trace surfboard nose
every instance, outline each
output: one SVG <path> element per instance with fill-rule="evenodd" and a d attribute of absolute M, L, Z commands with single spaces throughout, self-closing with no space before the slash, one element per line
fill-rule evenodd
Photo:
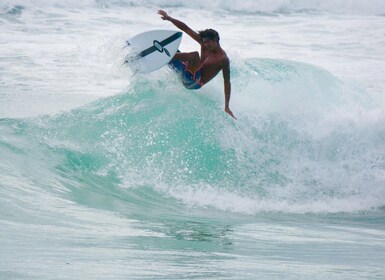
<path fill-rule="evenodd" d="M 148 73 L 157 70 L 168 63 L 176 53 L 181 42 L 183 32 L 178 31 L 166 30 L 154 30 L 138 34 L 125 42 L 127 46 L 131 46 L 135 54 L 131 54 L 127 55 L 124 61 L 131 67 L 136 68 L 137 72 Z"/>

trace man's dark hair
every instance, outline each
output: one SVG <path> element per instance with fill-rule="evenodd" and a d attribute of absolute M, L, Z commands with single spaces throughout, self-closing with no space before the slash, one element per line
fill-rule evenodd
<path fill-rule="evenodd" d="M 203 38 L 207 38 L 212 40 L 219 41 L 220 38 L 218 32 L 212 29 L 207 29 L 198 32 L 200 36 L 200 39 L 203 40 Z"/>

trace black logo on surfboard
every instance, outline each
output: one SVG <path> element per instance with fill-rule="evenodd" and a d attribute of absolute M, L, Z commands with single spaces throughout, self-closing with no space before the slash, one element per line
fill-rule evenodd
<path fill-rule="evenodd" d="M 176 33 L 160 42 L 156 40 L 153 41 L 153 46 L 152 46 L 149 48 L 142 51 L 138 56 L 140 57 L 144 57 L 154 52 L 155 51 L 163 52 L 170 57 L 171 55 L 169 51 L 165 48 L 165 46 L 176 40 L 180 37 L 182 36 L 182 32 L 176 32 Z"/>
<path fill-rule="evenodd" d="M 162 46 L 162 45 L 159 41 L 155 40 L 153 41 L 153 45 L 160 53 L 165 52 L 167 56 L 171 57 L 169 56 L 171 56 L 168 50 Z"/>

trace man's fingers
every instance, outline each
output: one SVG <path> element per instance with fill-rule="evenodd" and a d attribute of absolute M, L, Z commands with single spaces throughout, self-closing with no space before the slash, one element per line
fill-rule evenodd
<path fill-rule="evenodd" d="M 234 115 L 231 110 L 226 110 L 226 113 L 230 115 L 232 118 L 237 119 Z"/>

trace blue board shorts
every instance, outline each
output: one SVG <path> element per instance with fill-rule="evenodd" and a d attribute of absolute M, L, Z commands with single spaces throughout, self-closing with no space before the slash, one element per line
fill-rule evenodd
<path fill-rule="evenodd" d="M 199 89 L 203 86 L 203 82 L 201 82 L 201 68 L 200 68 L 193 73 L 189 70 L 187 68 L 187 63 L 179 60 L 173 60 L 168 63 L 169 66 L 181 76 L 184 87 L 188 89 Z"/>

